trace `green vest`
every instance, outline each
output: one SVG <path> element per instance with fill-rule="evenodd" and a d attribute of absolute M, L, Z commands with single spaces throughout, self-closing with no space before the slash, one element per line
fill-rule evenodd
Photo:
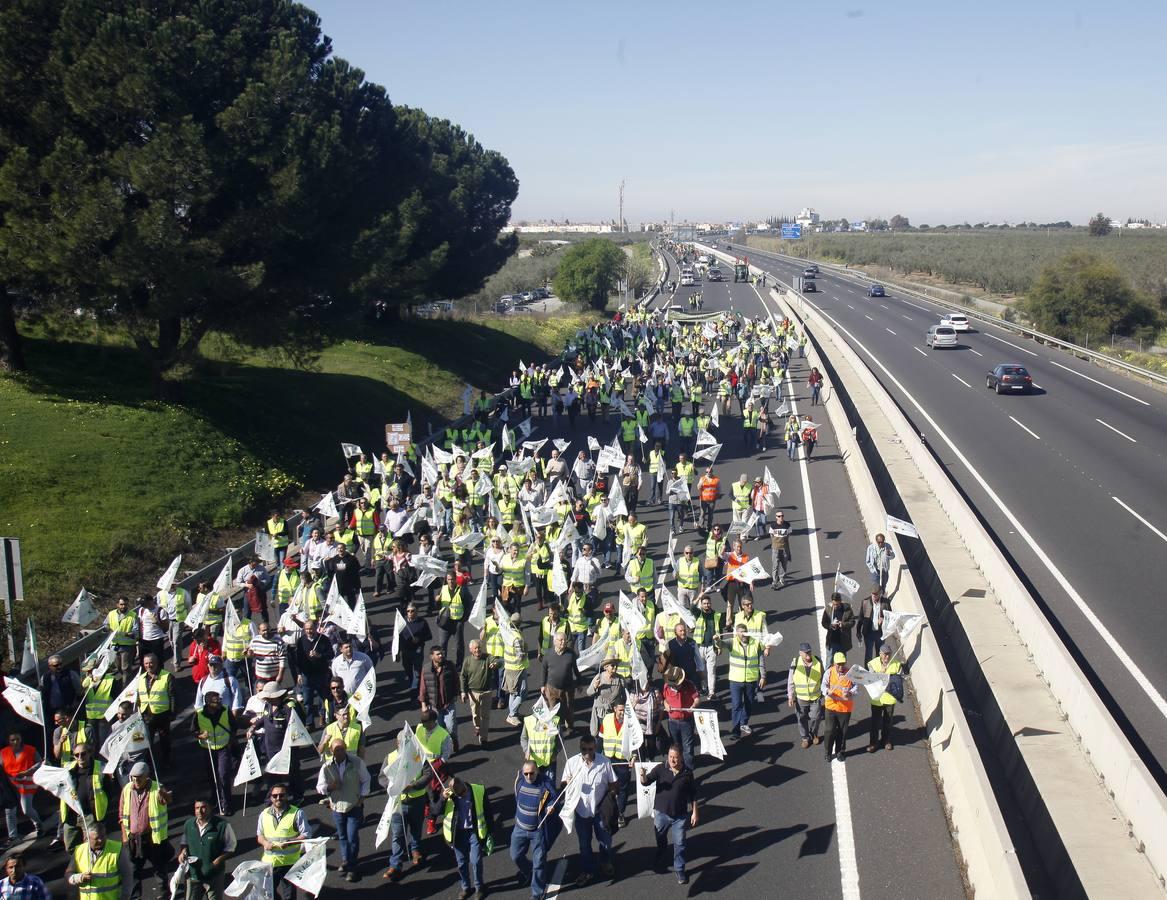
<path fill-rule="evenodd" d="M 226 823 L 217 817 L 212 816 L 210 820 L 212 824 L 204 833 L 200 833 L 197 822 L 193 816 L 188 818 L 184 826 L 184 838 L 190 856 L 196 858 L 198 862 L 190 862 L 189 875 L 199 882 L 209 882 L 214 876 L 223 871 L 224 865 L 213 866 L 212 861 L 224 853 L 224 846 L 226 839 Z"/>

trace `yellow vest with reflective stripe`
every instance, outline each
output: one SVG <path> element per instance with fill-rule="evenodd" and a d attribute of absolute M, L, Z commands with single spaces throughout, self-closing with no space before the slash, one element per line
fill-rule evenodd
<path fill-rule="evenodd" d="M 867 667 L 869 670 L 878 674 L 900 674 L 902 670 L 901 662 L 897 660 L 891 660 L 886 668 L 883 667 L 881 658 L 877 656 L 874 660 L 868 662 Z M 894 706 L 897 701 L 895 697 L 886 691 L 879 698 L 871 700 L 872 706 L 880 707 L 885 706 Z"/>
<path fill-rule="evenodd" d="M 617 730 L 614 713 L 608 713 L 603 720 L 600 729 L 600 735 L 602 739 L 603 754 L 610 759 L 621 760 L 627 759 L 621 752 L 622 741 L 621 733 L 623 726 L 622 722 L 620 731 Z"/>
<path fill-rule="evenodd" d="M 151 781 L 148 791 L 148 798 L 147 805 L 151 835 L 155 845 L 161 846 L 166 844 L 168 830 L 168 806 L 161 800 L 159 782 Z M 130 801 L 131 793 L 134 789 L 132 783 L 128 783 L 122 788 L 120 807 L 120 820 L 123 831 L 128 834 L 130 826 Z"/>
<path fill-rule="evenodd" d="M 805 702 L 812 702 L 821 698 L 821 684 L 824 671 L 822 661 L 816 657 L 812 657 L 812 664 L 808 667 L 802 662 L 801 657 L 797 656 L 791 661 L 792 679 L 794 695 L 798 700 Z"/>
<path fill-rule="evenodd" d="M 265 808 L 261 814 L 261 828 L 263 837 L 269 841 L 287 842 L 298 839 L 300 835 L 295 824 L 295 818 L 300 808 L 290 805 L 278 821 L 274 819 L 275 811 L 273 807 Z M 265 850 L 261 858 L 262 862 L 277 867 L 291 866 L 298 861 L 302 853 L 302 845 L 297 843 L 278 850 Z"/>
<path fill-rule="evenodd" d="M 464 607 L 461 588 L 455 587 L 452 593 L 448 585 L 444 585 L 441 590 L 439 600 L 441 607 L 449 609 L 449 616 L 452 621 L 461 621 L 464 616 Z"/>
<path fill-rule="evenodd" d="M 589 624 L 586 610 L 587 594 L 577 594 L 573 593 L 569 595 L 567 607 L 567 620 L 573 631 L 578 634 L 584 633 L 587 629 Z"/>
<path fill-rule="evenodd" d="M 160 670 L 151 687 L 147 688 L 146 672 L 141 673 L 137 679 L 137 696 L 138 708 L 144 712 L 161 713 L 170 711 L 171 707 L 170 689 L 171 683 L 171 676 L 168 670 Z"/>
<path fill-rule="evenodd" d="M 92 859 L 88 841 L 84 842 L 73 851 L 74 870 L 79 874 L 88 874 L 92 877 L 89 882 L 78 886 L 79 896 L 84 900 L 121 900 L 121 879 L 119 868 L 121 842 L 107 838 L 100 853 L 96 859 Z"/>
<path fill-rule="evenodd" d="M 249 623 L 242 620 L 235 630 L 224 634 L 223 653 L 225 659 L 238 662 L 244 658 L 244 653 L 252 637 Z"/>
<path fill-rule="evenodd" d="M 509 646 L 505 646 L 503 651 L 504 661 L 504 671 L 522 671 L 529 668 L 529 660 L 527 654 L 527 648 L 524 641 L 520 639 L 515 641 Z"/>
<path fill-rule="evenodd" d="M 743 510 L 748 508 L 750 504 L 750 494 L 753 486 L 748 483 L 743 485 L 739 482 L 732 483 L 733 501 L 733 507 L 739 510 Z"/>
<path fill-rule="evenodd" d="M 333 742 L 338 738 L 344 741 L 346 749 L 349 753 L 357 754 L 363 732 L 361 724 L 355 720 L 350 720 L 349 724 L 342 733 L 338 722 L 335 721 L 329 724 L 325 730 L 324 736 L 325 754 L 331 756 L 330 749 Z"/>
<path fill-rule="evenodd" d="M 633 649 L 632 645 L 627 644 L 621 639 L 616 639 L 610 644 L 607 652 L 610 657 L 618 660 L 616 667 L 616 674 L 624 678 L 631 678 L 631 666 L 630 662 Z"/>
<path fill-rule="evenodd" d="M 747 638 L 744 650 L 736 637 L 731 641 L 730 652 L 729 681 L 740 683 L 757 683 L 760 679 L 760 672 L 759 661 L 760 645 L 754 638 Z"/>
<path fill-rule="evenodd" d="M 443 744 L 450 735 L 443 727 L 437 724 L 428 736 L 424 735 L 421 723 L 416 726 L 415 733 L 425 753 L 427 760 L 431 762 L 435 759 L 440 758 Z"/>
<path fill-rule="evenodd" d="M 487 655 L 495 657 L 500 657 L 505 655 L 505 649 L 497 621 L 492 618 L 486 620 L 483 629 L 483 638 L 486 644 L 486 651 Z"/>
<path fill-rule="evenodd" d="M 693 590 L 698 588 L 700 581 L 701 563 L 694 557 L 689 559 L 683 556 L 678 559 L 677 568 L 678 585 L 683 588 Z"/>
<path fill-rule="evenodd" d="M 107 625 L 113 634 L 113 645 L 120 647 L 134 647 L 134 642 L 132 631 L 135 620 L 134 614 L 128 610 L 125 614 L 115 609 L 110 611 L 107 617 Z"/>
<path fill-rule="evenodd" d="M 227 746 L 231 738 L 232 733 L 229 724 L 229 713 L 225 707 L 221 707 L 218 720 L 213 720 L 201 710 L 196 713 L 197 732 L 207 732 L 210 737 L 206 740 L 198 740 L 199 746 L 213 750 L 220 750 Z"/>
<path fill-rule="evenodd" d="M 363 537 L 368 538 L 375 534 L 376 530 L 375 515 L 375 510 L 369 508 L 362 510 L 359 508 L 354 511 L 354 516 L 356 523 L 356 532 Z"/>
<path fill-rule="evenodd" d="M 94 816 L 98 822 L 104 821 L 108 810 L 108 797 L 102 783 L 102 762 L 95 760 L 92 767 L 91 776 L 91 783 L 94 800 Z M 59 814 L 62 821 L 66 819 L 69 809 L 63 799 L 59 805 Z M 77 766 L 76 761 L 64 767 L 73 771 Z"/>
<path fill-rule="evenodd" d="M 521 555 L 512 560 L 509 555 L 500 562 L 499 567 L 501 571 L 504 586 L 515 587 L 525 586 L 525 577 L 524 572 L 526 565 L 526 558 Z"/>
<path fill-rule="evenodd" d="M 530 714 L 524 718 L 523 728 L 528 740 L 527 754 L 539 767 L 545 767 L 551 764 L 556 755 L 558 747 L 558 726 L 560 719 L 559 715 L 554 716 L 550 726 L 543 726 L 538 718 L 534 714 Z"/>
<path fill-rule="evenodd" d="M 693 640 L 699 647 L 704 644 L 706 624 L 706 617 L 699 609 L 694 612 L 695 623 L 693 631 Z M 711 611 L 711 615 L 713 623 L 713 641 L 720 641 L 721 623 L 722 617 L 720 612 Z"/>
<path fill-rule="evenodd" d="M 473 800 L 477 835 L 480 841 L 485 841 L 487 837 L 487 825 L 484 810 L 484 802 L 485 790 L 483 785 L 471 783 L 468 788 Z M 453 845 L 455 826 L 454 819 L 456 807 L 455 799 L 447 799 L 443 815 L 443 836 L 449 844 Z"/>
<path fill-rule="evenodd" d="M 97 685 L 92 685 L 92 679 L 88 675 L 82 682 L 82 686 L 89 689 L 86 699 L 85 708 L 86 718 L 91 721 L 96 721 L 104 718 L 104 713 L 108 708 L 113 698 L 114 676 L 107 674 L 101 678 Z"/>

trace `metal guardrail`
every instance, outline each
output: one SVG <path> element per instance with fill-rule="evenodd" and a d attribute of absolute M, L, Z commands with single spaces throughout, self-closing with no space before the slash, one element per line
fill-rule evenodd
<path fill-rule="evenodd" d="M 871 277 L 862 272 L 832 264 L 755 248 L 750 248 L 758 253 L 798 263 L 814 263 L 834 275 L 862 283 L 877 283 L 890 285 L 898 292 L 926 301 L 936 306 L 967 315 L 971 318 L 988 323 L 1007 331 L 1065 351 L 1071 354 L 1123 370 L 1152 382 L 1167 386 L 1167 377 L 1147 369 L 1099 352 L 1057 338 L 1013 322 L 976 310 L 950 303 L 893 282 Z"/>

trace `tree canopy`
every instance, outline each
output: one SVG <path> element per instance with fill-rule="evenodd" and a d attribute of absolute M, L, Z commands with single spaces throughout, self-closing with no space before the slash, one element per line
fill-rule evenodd
<path fill-rule="evenodd" d="M 1104 214 L 1100 212 L 1091 218 L 1088 224 L 1089 233 L 1093 236 L 1102 237 L 1111 233 L 1112 229 L 1111 219 Z"/>
<path fill-rule="evenodd" d="M 1114 333 L 1126 335 L 1151 334 L 1161 326 L 1160 316 L 1151 303 L 1136 292 L 1118 267 L 1091 254 L 1078 251 L 1045 268 L 1026 297 L 1025 310 L 1038 330 L 1067 341 L 1081 342 L 1087 334 L 1099 338 Z"/>
<path fill-rule="evenodd" d="M 370 298 L 398 304 L 474 291 L 514 251 L 515 239 L 501 236 L 518 184 L 505 158 L 480 146 L 456 126 L 412 109 L 394 109 L 385 91 L 332 52 L 315 13 L 299 4 L 212 0 L 17 0 L 0 21 L 1 48 L 19 53 L 0 65 L 0 107 L 5 134 L 0 151 L 0 287 L 18 288 L 40 305 L 56 299 L 90 310 L 126 332 L 151 364 L 160 386 L 181 375 L 209 330 L 230 334 L 244 344 L 282 347 L 294 354 L 309 354 L 318 344 L 323 319 Z M 7 338 L 0 308 L 0 343 Z"/>
<path fill-rule="evenodd" d="M 603 310 L 607 304 L 608 296 L 615 287 L 624 270 L 626 257 L 622 250 L 611 241 L 600 238 L 590 238 L 570 248 L 564 255 L 554 280 L 554 289 L 557 296 L 568 302 L 585 303 L 598 310 Z"/>

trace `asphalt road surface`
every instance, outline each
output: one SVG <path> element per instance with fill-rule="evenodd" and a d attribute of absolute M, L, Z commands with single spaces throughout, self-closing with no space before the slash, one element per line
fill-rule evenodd
<path fill-rule="evenodd" d="M 1167 620 L 1156 613 L 1165 596 L 1160 562 L 1167 553 L 1167 393 L 972 319 L 956 350 L 925 348 L 924 334 L 947 308 L 888 290 L 888 297 L 869 298 L 862 283 L 823 273 L 808 301 L 832 320 L 898 402 L 1031 583 L 1034 591 L 1083 663 L 1161 785 L 1167 788 L 1167 706 L 1161 686 L 1167 681 Z M 1028 368 L 1038 389 L 1032 395 L 1000 396 L 986 388 L 986 374 L 998 363 L 1018 363 Z M 788 282 L 804 267 L 749 248 L 750 262 Z"/>
<path fill-rule="evenodd" d="M 631 896 L 656 889 L 678 897 L 732 891 L 734 896 L 770 897 L 789 892 L 805 897 L 957 897 L 964 893 L 956 856 L 932 774 L 922 727 L 911 701 L 898 705 L 895 752 L 865 753 L 869 707 L 862 695 L 857 699 L 846 763 L 825 763 L 822 746 L 801 749 L 793 716 L 785 704 L 785 671 L 801 640 L 821 648 L 822 630 L 817 622 L 838 566 L 866 585 L 863 554 L 870 537 L 862 532 L 846 476 L 825 415 L 819 416 L 821 440 L 810 463 L 790 462 L 776 438 L 760 456 L 745 457 L 739 417 L 724 417 L 716 437 L 725 443 L 717 467 L 725 486 L 742 472 L 755 478 L 767 464 L 782 488 L 780 506 L 793 524 L 791 576 L 786 587 L 774 591 L 767 580 L 755 586 L 756 605 L 767 612 L 769 628 L 786 636 L 767 661 L 771 679 L 752 720 L 754 734 L 735 743 L 729 735 L 727 663 L 722 655 L 716 700 L 728 756 L 722 761 L 705 755 L 697 758 L 702 821 L 688 836 L 690 884 L 679 887 L 671 875 L 653 873 L 654 840 L 650 823 L 633 819 L 615 836 L 616 879 L 576 891 L 581 896 Z M 502 897 L 529 897 L 529 889 L 519 889 L 507 850 L 513 810 L 512 785 L 521 762 L 517 731 L 504 724 L 505 711 L 494 711 L 492 739 L 485 749 L 474 747 L 467 709 L 459 705 L 461 749 L 451 762 L 460 777 L 484 784 L 497 814 L 496 851 L 484 864 L 490 893 Z M 458 883 L 452 855 L 437 836 L 426 839 L 427 861 L 391 888 L 381 879 L 390 847 L 373 848 L 373 833 L 385 800 L 378 788 L 367 804 L 361 851 L 361 881 L 350 885 L 330 871 L 324 891 L 413 898 L 457 895 Z M 403 722 L 417 723 L 416 703 L 401 686 L 399 664 L 382 661 L 366 760 L 374 777 Z M 176 750 L 177 766 L 162 779 L 176 791 L 171 833 L 188 813 L 195 790 L 207 787 L 198 749 L 188 738 Z M 729 283 L 702 285 L 706 311 L 735 309 L 751 316 L 769 312 L 753 286 Z M 563 834 L 550 853 L 550 894 L 569 890 L 579 871 L 576 838 Z M 538 419 L 536 437 L 565 437 L 572 440 L 571 455 L 584 446 L 589 432 L 605 443 L 615 435 L 616 423 L 591 425 L 583 415 L 574 431 Z M 48 854 L 44 838 L 28 850 L 28 869 L 44 875 L 54 893 L 64 894 L 62 854 Z M 254 838 L 258 795 L 252 789 L 246 816 L 238 810 L 239 790 L 232 821 L 241 841 L 238 859 L 259 857 Z M 665 508 L 641 505 L 652 556 L 663 562 L 668 537 Z M 805 361 L 794 360 L 791 379 L 797 411 L 809 408 Z M 371 622 L 388 642 L 394 611 L 383 601 L 369 604 Z M 307 808 L 320 833 L 332 834 L 331 818 L 310 793 Z M 533 647 L 538 627 L 536 606 L 529 600 L 524 609 L 524 631 Z M 606 571 L 600 597 L 615 599 L 623 583 Z M 188 673 L 179 684 L 180 702 L 189 716 L 192 691 Z M 769 568 L 768 540 L 749 543 Z M 314 783 L 317 762 L 303 760 L 305 783 Z M 728 500 L 723 498 L 716 518 L 726 527 L 730 520 Z M 704 546 L 691 527 L 678 542 Z M 525 715 L 539 685 L 535 663 Z M 587 720 L 587 706 L 578 701 L 575 721 Z M 666 293 L 660 303 L 685 302 L 686 288 L 673 301 Z M 366 597 L 372 597 L 371 579 L 365 580 Z"/>

